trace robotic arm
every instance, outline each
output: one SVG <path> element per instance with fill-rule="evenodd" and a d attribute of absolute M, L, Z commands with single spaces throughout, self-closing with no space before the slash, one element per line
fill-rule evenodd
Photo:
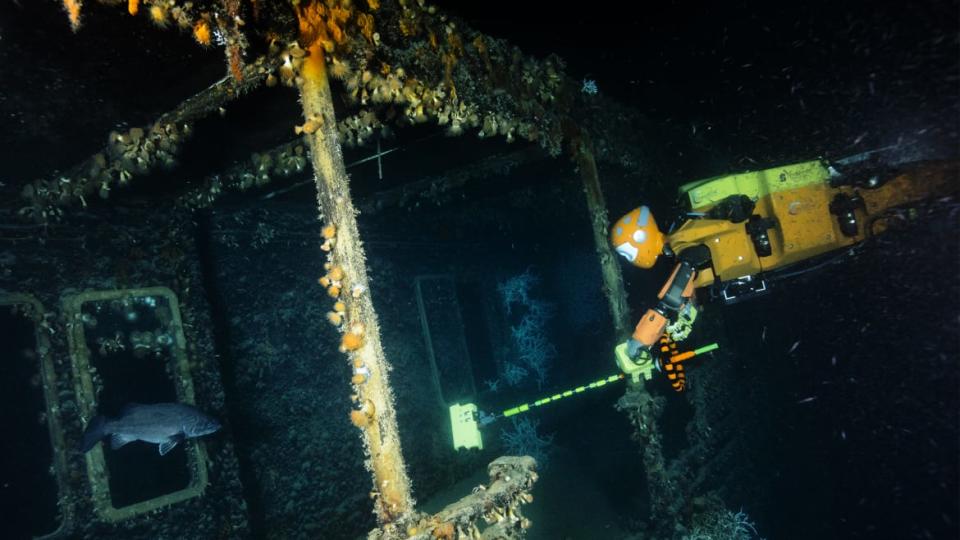
<path fill-rule="evenodd" d="M 694 284 L 698 269 L 707 265 L 712 257 L 710 251 L 704 244 L 690 246 L 675 254 L 679 262 L 668 280 L 658 295 L 658 304 L 646 312 L 637 325 L 630 339 L 615 348 L 616 361 L 621 370 L 636 383 L 640 378 L 651 379 L 653 369 L 663 370 L 678 391 L 683 389 L 682 361 L 710 348 L 703 348 L 685 353 L 677 353 L 675 343 L 688 337 L 698 313 L 693 300 Z M 647 269 L 653 267 L 659 255 L 667 250 L 665 237 L 659 230 L 648 207 L 641 206 L 628 213 L 615 223 L 611 230 L 611 242 L 617 252 L 634 266 Z M 655 362 L 651 349 L 659 343 L 659 358 Z"/>
<path fill-rule="evenodd" d="M 689 335 L 698 313 L 693 301 L 695 270 L 694 264 L 682 260 L 677 265 L 658 295 L 659 302 L 655 307 L 648 309 L 636 326 L 627 346 L 627 354 L 633 359 L 645 353 L 649 355 L 649 351 L 666 332 L 672 341 L 681 341 Z"/>
<path fill-rule="evenodd" d="M 695 266 L 688 261 L 681 261 L 677 266 L 658 296 L 659 302 L 654 308 L 648 309 L 637 325 L 630 339 L 616 348 L 615 352 L 617 364 L 624 373 L 629 375 L 636 384 L 642 378 L 651 379 L 654 369 L 664 371 L 676 391 L 683 391 L 685 384 L 682 361 L 713 349 L 715 345 L 684 353 L 678 353 L 676 343 L 689 335 L 698 312 L 693 300 L 693 284 L 696 273 Z M 655 360 L 651 349 L 656 344 L 659 355 Z"/>

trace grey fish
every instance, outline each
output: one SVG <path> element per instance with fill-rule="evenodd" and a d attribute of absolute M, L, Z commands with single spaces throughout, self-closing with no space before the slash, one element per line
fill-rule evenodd
<path fill-rule="evenodd" d="M 89 423 L 84 431 L 81 451 L 85 453 L 91 449 L 104 437 L 110 436 L 111 448 L 116 449 L 136 440 L 158 444 L 159 455 L 164 455 L 185 439 L 198 437 L 218 431 L 221 426 L 219 422 L 190 405 L 179 403 L 140 404 L 132 403 L 125 406 L 117 418 L 110 418 L 100 415 L 95 416 Z"/>

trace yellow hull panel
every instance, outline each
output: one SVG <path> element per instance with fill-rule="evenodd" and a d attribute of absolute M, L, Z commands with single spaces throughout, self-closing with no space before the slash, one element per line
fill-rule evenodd
<path fill-rule="evenodd" d="M 915 168 L 899 174 L 876 188 L 831 187 L 822 164 L 817 161 L 759 172 L 750 179 L 727 177 L 689 190 L 692 205 L 696 196 L 702 204 L 696 211 L 708 209 L 727 196 L 738 193 L 731 191 L 747 185 L 746 195 L 765 193 L 756 200 L 754 215 L 776 219 L 776 224 L 768 233 L 772 254 L 766 257 L 758 257 L 745 223 L 734 223 L 726 220 L 690 219 L 666 239 L 675 254 L 699 244 L 707 245 L 711 253 L 712 268 L 699 273 L 695 282 L 697 288 L 714 284 L 715 275 L 724 281 L 782 268 L 828 252 L 848 247 L 883 229 L 882 214 L 888 209 L 932 197 L 957 191 L 958 165 L 954 162 L 919 163 Z M 863 197 L 864 209 L 855 210 L 859 225 L 857 235 L 848 237 L 842 233 L 836 216 L 830 213 L 830 203 L 839 194 Z M 786 171 L 783 178 L 775 171 Z"/>
<path fill-rule="evenodd" d="M 760 171 L 755 171 L 711 178 L 686 184 L 680 188 L 680 193 L 688 196 L 691 209 L 695 211 L 704 211 L 731 195 L 743 194 L 755 200 L 777 192 L 793 190 L 808 185 L 825 183 L 830 176 L 826 167 L 819 159 L 806 162 L 772 168 Z"/>

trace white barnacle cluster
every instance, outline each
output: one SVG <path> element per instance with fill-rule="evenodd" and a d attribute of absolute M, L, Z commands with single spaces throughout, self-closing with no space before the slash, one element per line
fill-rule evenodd
<path fill-rule="evenodd" d="M 157 123 L 146 129 L 135 127 L 123 132 L 115 131 L 110 133 L 106 150 L 97 154 L 69 175 L 60 175 L 52 179 L 38 180 L 25 186 L 20 195 L 31 204 L 18 213 L 42 221 L 61 216 L 63 211 L 55 206 L 77 200 L 86 207 L 86 197 L 95 192 L 102 198 L 108 198 L 112 189 L 118 186 L 125 186 L 137 174 L 145 174 L 158 165 L 169 168 L 175 165 L 175 156 L 183 139 L 191 134 L 191 126 L 186 123 Z"/>
<path fill-rule="evenodd" d="M 305 149 L 303 145 L 296 145 L 291 147 L 287 146 L 275 152 L 253 153 L 250 159 L 250 166 L 236 176 L 237 186 L 240 190 L 244 190 L 269 183 L 274 177 L 281 178 L 303 171 L 308 163 Z"/>

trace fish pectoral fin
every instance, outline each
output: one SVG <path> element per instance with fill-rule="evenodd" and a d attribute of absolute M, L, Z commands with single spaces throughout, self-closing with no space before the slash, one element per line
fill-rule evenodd
<path fill-rule="evenodd" d="M 159 444 L 158 449 L 161 456 L 165 455 L 171 450 L 180 442 L 184 439 L 183 435 L 177 435 L 172 437 L 171 437 L 166 441 Z"/>
<path fill-rule="evenodd" d="M 110 440 L 112 449 L 117 449 L 137 439 L 135 438 L 128 437 L 118 433 L 111 434 Z"/>

